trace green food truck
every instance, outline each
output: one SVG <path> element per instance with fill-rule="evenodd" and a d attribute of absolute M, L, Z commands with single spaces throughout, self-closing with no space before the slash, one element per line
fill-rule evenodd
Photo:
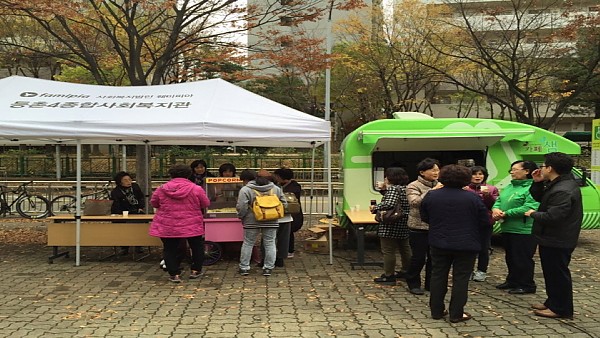
<path fill-rule="evenodd" d="M 344 184 L 343 203 L 338 206 L 338 212 L 342 217 L 343 223 L 344 210 L 349 210 L 353 208 L 368 209 L 370 200 L 382 198 L 375 182 L 383 181 L 384 169 L 391 166 L 403 167 L 408 173 L 411 181 L 417 178 L 416 164 L 427 157 L 439 160 L 442 166 L 448 164 L 480 165 L 486 167 L 489 172 L 488 183 L 497 186 L 500 190 L 510 183 L 511 178 L 508 171 L 512 162 L 520 159 L 533 161 L 539 164 L 543 163 L 543 155 L 550 152 L 558 151 L 577 156 L 581 150 L 578 144 L 551 132 L 532 126 L 520 123 L 502 120 L 470 118 L 435 118 L 419 113 L 394 113 L 394 119 L 386 119 L 369 122 L 350 133 L 344 140 L 341 147 L 342 176 Z M 584 211 L 582 229 L 600 229 L 600 187 L 596 186 L 587 176 L 587 170 L 574 169 L 573 173 L 580 184 L 583 197 Z M 500 230 L 497 223 L 494 231 Z"/>

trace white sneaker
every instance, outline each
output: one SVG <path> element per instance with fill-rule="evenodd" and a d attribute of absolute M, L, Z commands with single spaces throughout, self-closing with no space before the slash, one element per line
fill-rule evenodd
<path fill-rule="evenodd" d="M 294 253 L 288 253 L 287 258 L 293 258 L 294 257 Z"/>
<path fill-rule="evenodd" d="M 472 275 L 473 282 L 474 281 L 479 282 L 483 282 L 486 280 L 487 274 L 484 272 L 477 270 Z"/>

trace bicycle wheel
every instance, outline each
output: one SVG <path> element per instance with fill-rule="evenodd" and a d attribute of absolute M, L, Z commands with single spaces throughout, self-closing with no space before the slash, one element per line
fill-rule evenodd
<path fill-rule="evenodd" d="M 218 243 L 209 241 L 205 241 L 204 246 L 204 258 L 203 265 L 207 266 L 215 263 L 221 258 L 222 254 L 222 249 L 220 245 Z"/>
<path fill-rule="evenodd" d="M 27 218 L 35 219 L 44 218 L 49 216 L 51 212 L 50 202 L 44 197 L 40 195 L 33 195 L 31 196 L 27 196 L 23 198 L 18 201 L 16 207 L 17 211 L 22 217 Z"/>
<path fill-rule="evenodd" d="M 52 215 L 61 215 L 74 214 L 76 210 L 76 197 L 71 195 L 61 195 L 56 197 L 50 202 Z"/>

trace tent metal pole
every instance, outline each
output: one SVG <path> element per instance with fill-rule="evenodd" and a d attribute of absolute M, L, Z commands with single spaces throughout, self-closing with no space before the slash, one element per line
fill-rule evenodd
<path fill-rule="evenodd" d="M 325 145 L 326 156 L 329 160 L 329 164 L 326 169 L 327 173 L 328 209 L 327 217 L 328 221 L 329 245 L 329 264 L 332 265 L 333 263 L 333 236 L 332 232 L 333 208 L 332 184 L 331 161 L 331 141 L 327 141 Z"/>
<path fill-rule="evenodd" d="M 76 162 L 77 166 L 76 173 L 76 181 L 77 179 L 76 188 L 76 241 L 76 261 L 75 266 L 80 266 L 80 254 L 81 222 L 81 194 L 82 190 L 81 187 L 82 149 L 81 140 L 78 138 L 76 150 L 77 156 Z"/>
<path fill-rule="evenodd" d="M 121 148 L 122 150 L 122 154 L 121 171 L 127 171 L 127 150 L 126 145 L 123 144 Z"/>
<path fill-rule="evenodd" d="M 145 209 L 146 213 L 150 213 L 150 198 L 152 189 L 151 188 L 151 183 L 150 168 L 149 170 L 151 160 L 150 159 L 150 146 L 149 141 L 145 141 L 145 160 L 146 158 L 145 169 L 146 183 L 145 192 L 146 196 L 145 201 Z"/>
<path fill-rule="evenodd" d="M 55 147 L 55 152 L 56 172 L 56 178 L 57 180 L 61 180 L 62 173 L 61 171 L 62 167 L 61 169 L 60 147 L 60 144 L 56 144 Z"/>
<path fill-rule="evenodd" d="M 309 225 L 311 225 L 312 221 L 313 200 L 314 196 L 314 176 L 315 158 L 315 154 L 316 146 L 315 142 L 311 142 L 312 148 L 311 169 L 311 182 L 310 195 L 309 216 Z"/>

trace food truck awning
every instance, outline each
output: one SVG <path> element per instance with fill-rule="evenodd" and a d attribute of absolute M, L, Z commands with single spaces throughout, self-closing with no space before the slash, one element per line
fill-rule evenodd
<path fill-rule="evenodd" d="M 396 131 L 364 131 L 358 134 L 359 139 L 365 144 L 376 144 L 377 151 L 391 151 L 398 150 L 399 147 L 413 151 L 418 151 L 434 149 L 439 150 L 472 150 L 483 149 L 501 140 L 506 140 L 513 139 L 517 137 L 522 141 L 525 137 L 534 133 L 534 129 L 496 130 L 492 129 L 484 130 L 418 130 Z"/>

